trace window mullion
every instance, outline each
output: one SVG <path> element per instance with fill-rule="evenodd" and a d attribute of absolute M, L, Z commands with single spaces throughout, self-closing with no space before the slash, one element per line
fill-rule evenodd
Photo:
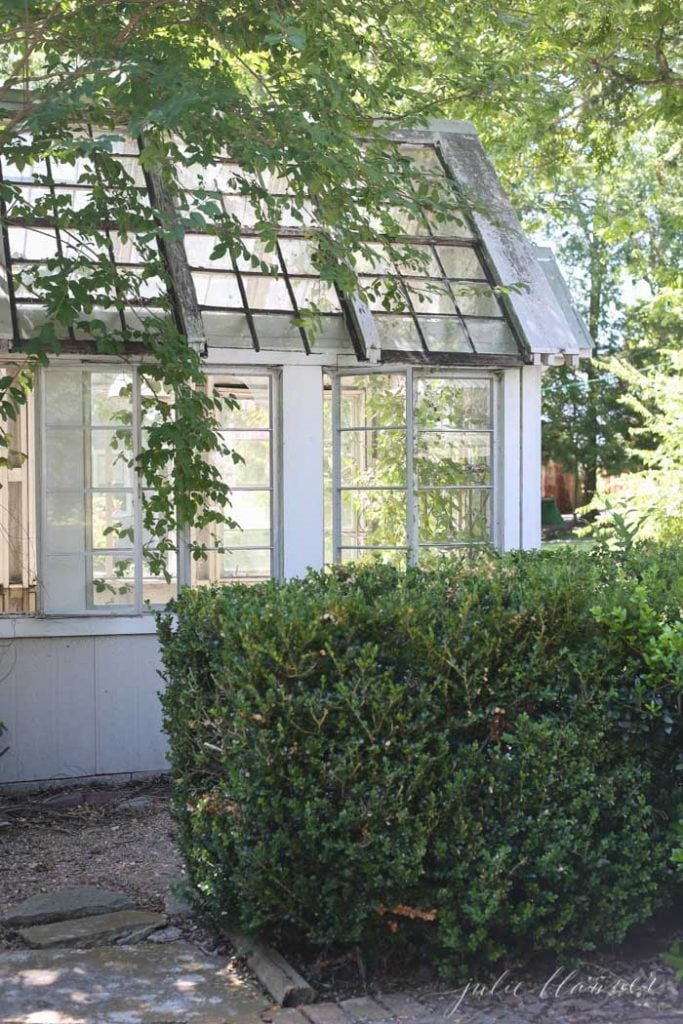
<path fill-rule="evenodd" d="M 91 420 L 91 373 L 81 368 L 80 374 L 81 384 L 81 401 L 82 405 L 81 416 L 83 442 L 84 520 L 85 564 L 84 595 L 84 608 L 91 610 L 94 603 L 94 557 L 92 463 L 93 434 Z"/>
<path fill-rule="evenodd" d="M 332 505 L 333 555 L 333 563 L 341 562 L 341 435 L 340 431 L 341 417 L 341 389 L 339 376 L 335 374 L 332 378 L 332 477 L 333 499 Z"/>
<path fill-rule="evenodd" d="M 133 494 L 134 510 L 134 570 L 135 606 L 137 611 L 141 612 L 143 608 L 143 535 L 142 531 L 143 521 L 143 482 L 139 473 L 134 469 L 134 490 Z M 133 424 L 133 460 L 137 457 L 142 445 L 141 403 L 140 396 L 140 373 L 134 369 L 133 376 L 132 398 Z"/>
<path fill-rule="evenodd" d="M 419 538 L 418 534 L 416 482 L 414 471 L 414 440 L 415 436 L 414 413 L 414 372 L 411 366 L 406 371 L 406 485 L 407 519 L 408 563 L 413 565 L 417 564 Z"/>

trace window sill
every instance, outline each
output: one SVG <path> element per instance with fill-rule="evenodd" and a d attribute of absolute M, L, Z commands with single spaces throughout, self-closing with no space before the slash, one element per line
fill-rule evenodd
<path fill-rule="evenodd" d="M 151 613 L 119 615 L 45 616 L 26 614 L 22 615 L 0 614 L 0 640 L 27 638 L 49 638 L 70 637 L 152 635 L 156 632 L 155 616 Z"/>

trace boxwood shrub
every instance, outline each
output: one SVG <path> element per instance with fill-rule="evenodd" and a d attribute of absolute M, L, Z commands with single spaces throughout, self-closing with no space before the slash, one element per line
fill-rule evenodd
<path fill-rule="evenodd" d="M 213 918 L 285 944 L 358 949 L 368 954 L 416 951 L 448 973 L 537 951 L 577 953 L 623 937 L 631 925 L 644 920 L 681 883 L 671 858 L 680 805 L 681 695 L 683 691 L 683 559 L 677 551 L 635 551 L 622 558 L 595 550 L 483 556 L 405 573 L 383 565 L 345 566 L 282 584 L 187 590 L 159 621 L 166 689 L 162 695 L 182 850 L 193 885 Z"/>

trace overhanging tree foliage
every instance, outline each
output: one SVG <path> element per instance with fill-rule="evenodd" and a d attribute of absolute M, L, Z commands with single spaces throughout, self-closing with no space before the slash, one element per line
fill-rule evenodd
<path fill-rule="evenodd" d="M 417 41 L 409 48 L 403 35 L 391 31 L 392 6 L 384 2 L 265 6 L 251 1 L 236 6 L 222 2 L 62 2 L 2 3 L 5 119 L 0 131 L 3 158 L 21 167 L 30 165 L 40 191 L 27 200 L 12 185 L 0 185 L 3 204 L 21 221 L 54 223 L 68 240 L 38 271 L 25 275 L 21 285 L 43 301 L 48 318 L 24 346 L 22 368 L 3 377 L 0 415 L 11 418 L 25 398 L 35 367 L 86 333 L 98 353 L 124 355 L 144 351 L 148 402 L 155 410 L 137 468 L 149 493 L 144 512 L 152 568 L 162 573 L 179 528 L 228 522 L 228 489 L 205 453 L 224 450 L 217 432 L 217 400 L 204 392 L 199 353 L 189 344 L 169 254 L 188 228 L 210 230 L 215 236 L 214 255 L 253 258 L 242 243 L 240 218 L 223 209 L 209 181 L 192 195 L 180 189 L 178 175 L 183 168 L 208 165 L 225 152 L 241 169 L 235 176 L 236 188 L 257 211 L 256 229 L 267 253 L 275 248 L 276 229 L 284 213 L 303 223 L 305 211 L 316 211 L 310 235 L 317 245 L 319 275 L 348 294 L 357 287 L 352 254 L 373 258 L 369 244 L 382 234 L 394 246 L 402 213 L 428 210 L 436 220 L 453 216 L 456 196 L 442 183 L 420 177 L 388 139 L 395 117 L 411 122 L 435 107 L 434 94 L 413 89 L 404 71 L 424 64 Z M 167 282 L 167 301 L 137 321 L 115 330 L 97 311 L 124 311 L 153 278 Z M 85 161 L 81 179 L 90 186 L 87 202 L 79 208 L 53 188 L 51 165 Z M 107 228 L 112 226 L 144 254 L 144 274 L 116 266 L 108 253 Z M 124 135 L 138 140 L 152 203 L 115 156 L 115 147 Z M 288 180 L 288 195 L 272 195 L 263 183 L 268 173 Z M 418 254 L 395 242 L 395 253 L 418 259 Z"/>
<path fill-rule="evenodd" d="M 21 90 L 0 131 L 0 148 L 15 160 L 34 161 L 47 155 L 66 162 L 87 154 L 93 163 L 93 202 L 77 214 L 43 199 L 43 214 L 58 218 L 65 229 L 96 233 L 105 216 L 149 248 L 149 277 L 168 273 L 156 249 L 157 238 L 172 244 L 195 217 L 214 226 L 217 246 L 240 252 L 240 224 L 219 210 L 209 193 L 190 208 L 181 200 L 173 219 L 143 205 L 111 155 L 112 137 L 123 130 L 144 140 L 144 163 L 179 201 L 173 168 L 189 162 L 206 163 L 226 149 L 245 170 L 244 193 L 260 210 L 259 231 L 268 245 L 282 207 L 260 187 L 258 176 L 270 170 L 290 180 L 292 214 L 314 201 L 319 215 L 318 242 L 321 276 L 349 292 L 356 285 L 350 253 L 365 251 L 378 231 L 397 236 L 399 211 L 426 205 L 444 213 L 450 199 L 424 183 L 416 192 L 406 166 L 386 144 L 387 129 L 442 115 L 474 117 L 509 184 L 529 182 L 534 203 L 545 189 L 562 190 L 562 170 L 587 161 L 595 168 L 620 167 L 624 125 L 651 126 L 680 120 L 682 79 L 677 47 L 680 11 L 672 0 L 611 0 L 607 3 L 526 0 L 445 4 L 428 0 L 419 9 L 383 0 L 305 0 L 292 4 L 199 0 L 0 0 L 2 99 Z M 167 402 L 160 404 L 142 472 L 149 487 L 166 498 L 144 514 L 157 546 L 171 543 L 177 525 L 205 525 L 225 513 L 226 486 L 204 461 L 205 450 L 219 446 L 212 401 L 201 390 L 200 361 L 170 315 L 147 318 L 134 336 L 99 329 L 92 316 L 95 297 L 117 307 L 142 282 L 112 273 L 111 268 L 83 253 L 58 255 L 33 287 L 44 291 L 49 321 L 28 347 L 29 361 L 17 375 L 5 377 L 1 413 L 12 416 L 31 381 L 31 366 L 59 350 L 62 336 L 86 321 L 98 351 L 123 353 L 132 341 L 149 351 L 150 390 L 176 394 L 176 413 L 170 417 Z M 83 137 L 86 124 L 105 139 Z M 17 199 L 3 187 L 5 203 Z"/>

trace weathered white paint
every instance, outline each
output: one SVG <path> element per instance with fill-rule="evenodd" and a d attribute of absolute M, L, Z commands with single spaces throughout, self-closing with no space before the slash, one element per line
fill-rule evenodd
<path fill-rule="evenodd" d="M 163 683 L 158 675 L 158 648 L 156 636 L 98 637 L 66 637 L 60 638 L 25 638 L 1 641 L 0 650 L 0 719 L 8 727 L 0 742 L 0 747 L 9 746 L 9 750 L 0 760 L 0 783 L 63 779 L 126 772 L 162 771 L 168 767 L 165 758 L 166 741 L 161 729 L 161 708 L 157 694 Z"/>
<path fill-rule="evenodd" d="M 541 416 L 541 382 L 542 368 L 538 366 L 526 366 L 521 370 L 520 391 L 521 489 L 520 500 L 520 547 L 526 549 L 539 548 L 541 543 L 541 463 L 542 457 L 541 434 L 542 427 Z"/>
<path fill-rule="evenodd" d="M 323 565 L 324 555 L 323 510 L 324 506 L 323 481 L 323 392 L 322 371 L 319 366 L 285 366 L 282 371 L 282 486 L 283 514 L 282 519 L 283 571 L 285 577 L 295 577 L 304 574 L 308 567 L 318 568 Z"/>
<path fill-rule="evenodd" d="M 520 546 L 521 455 L 520 448 L 520 370 L 515 368 L 504 371 L 501 376 L 497 420 L 497 450 L 500 464 L 496 467 L 498 484 L 497 503 L 499 510 L 499 522 L 498 545 L 503 550 L 513 550 Z"/>
<path fill-rule="evenodd" d="M 123 614 L 114 614 L 105 615 L 99 614 L 74 616 L 0 615 L 0 641 L 22 638 L 49 638 L 106 636 L 153 635 L 156 631 L 154 615 L 146 613 L 137 615 Z"/>

